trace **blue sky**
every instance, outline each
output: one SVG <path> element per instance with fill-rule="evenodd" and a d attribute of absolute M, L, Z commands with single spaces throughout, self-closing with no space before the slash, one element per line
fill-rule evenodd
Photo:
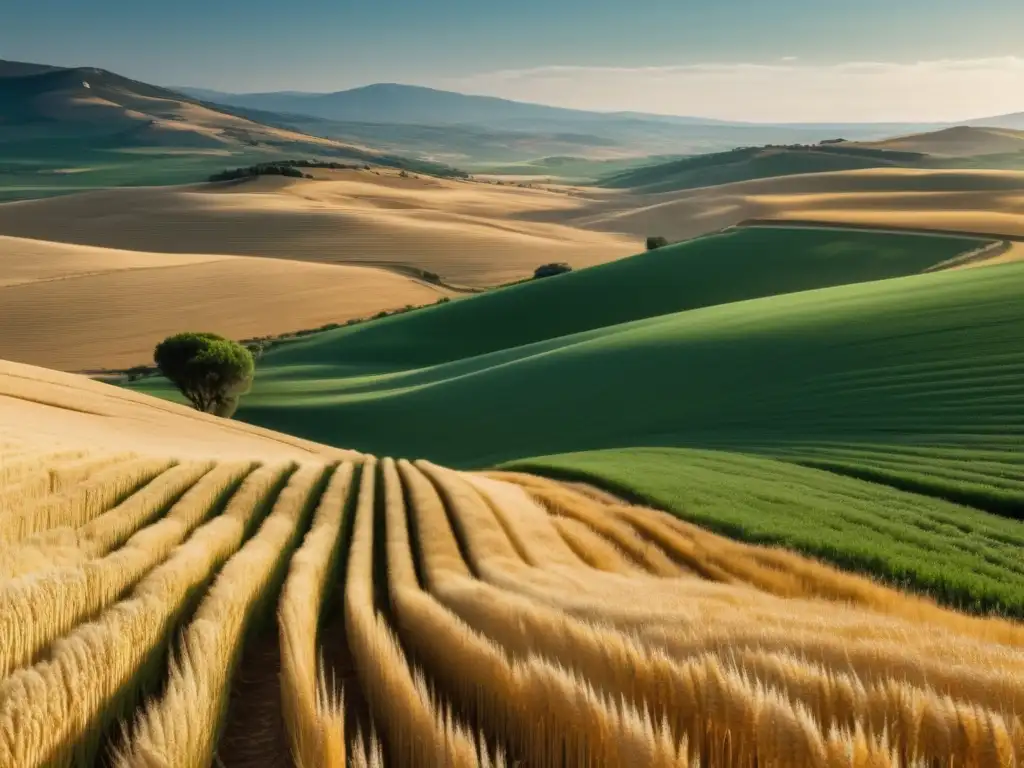
<path fill-rule="evenodd" d="M 104 67 L 138 79 L 161 84 L 196 85 L 225 90 L 337 90 L 378 81 L 414 83 L 594 109 L 629 109 L 753 119 L 949 119 L 1024 109 L 1024 4 L 1018 0 L 631 0 L 317 0 L 175 0 L 166 3 L 147 0 L 0 0 L 0 58 Z M 796 113 L 793 88 L 812 94 Z M 871 74 L 853 67 L 866 61 L 877 66 Z"/>

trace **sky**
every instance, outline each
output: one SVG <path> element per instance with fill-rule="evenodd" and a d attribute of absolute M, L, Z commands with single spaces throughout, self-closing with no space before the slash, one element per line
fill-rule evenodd
<path fill-rule="evenodd" d="M 253 0 L 0 0 L 0 58 L 70 66 L 95 66 L 158 85 L 196 86 L 236 92 L 291 90 L 327 92 L 378 82 L 400 82 L 584 109 L 627 110 L 757 121 L 822 122 L 949 121 L 1024 111 L 1024 2 L 1017 0 L 584 0 Z"/>

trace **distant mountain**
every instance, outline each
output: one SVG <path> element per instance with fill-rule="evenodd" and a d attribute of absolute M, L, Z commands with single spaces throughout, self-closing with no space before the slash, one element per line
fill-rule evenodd
<path fill-rule="evenodd" d="M 354 150 L 361 153 L 365 148 L 301 134 L 289 128 L 261 123 L 222 107 L 160 87 L 137 81 L 98 68 L 60 68 L 17 62 L 0 62 L 0 142 L 87 141 L 93 146 L 106 141 L 113 146 L 227 149 L 234 147 L 258 147 L 279 148 L 297 146 L 334 153 Z"/>
<path fill-rule="evenodd" d="M 450 125 L 467 124 L 493 126 L 508 129 L 550 130 L 552 124 L 578 126 L 582 123 L 642 120 L 695 125 L 727 125 L 731 123 L 707 119 L 630 113 L 599 113 L 509 100 L 495 97 L 470 95 L 418 86 L 389 83 L 380 83 L 333 93 L 272 92 L 266 93 L 232 94 L 190 87 L 178 89 L 187 94 L 202 96 L 220 103 L 279 112 L 310 115 L 336 121 L 424 125 Z"/>
<path fill-rule="evenodd" d="M 240 109 L 283 114 L 288 124 L 322 135 L 385 146 L 390 151 L 401 150 L 457 164 L 480 165 L 524 161 L 552 155 L 572 155 L 596 160 L 660 154 L 698 154 L 766 144 L 813 143 L 829 138 L 879 139 L 917 129 L 921 126 L 857 126 L 768 125 L 722 121 L 705 118 L 628 112 L 603 113 L 563 108 L 398 84 L 377 84 L 335 93 L 302 93 L 290 92 L 233 94 L 188 87 L 179 88 L 183 93 Z"/>
<path fill-rule="evenodd" d="M 1024 112 L 998 116 L 968 121 L 967 125 L 974 127 L 988 127 L 1003 128 L 1015 130 L 1024 130 Z"/>
<path fill-rule="evenodd" d="M 44 65 L 30 63 L 6 61 L 0 59 L 0 78 L 10 78 L 34 75 L 56 70 L 61 68 Z"/>
<path fill-rule="evenodd" d="M 0 60 L 0 201 L 109 186 L 197 183 L 220 171 L 278 160 L 320 159 L 343 163 L 380 165 L 442 175 L 455 173 L 450 166 L 380 151 L 362 143 L 307 133 L 276 113 L 233 108 L 94 68 L 64 68 Z"/>

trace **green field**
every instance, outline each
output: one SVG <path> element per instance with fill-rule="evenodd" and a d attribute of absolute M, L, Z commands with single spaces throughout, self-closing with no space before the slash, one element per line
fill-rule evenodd
<path fill-rule="evenodd" d="M 678 156 L 660 155 L 615 159 L 591 159 L 582 157 L 560 156 L 547 157 L 516 163 L 475 167 L 474 172 L 478 174 L 517 176 L 544 176 L 567 183 L 585 184 L 597 182 L 607 177 L 615 176 L 639 168 L 671 162 L 682 159 Z"/>
<path fill-rule="evenodd" d="M 581 473 L 598 484 L 623 489 L 708 526 L 752 541 L 780 543 L 926 591 L 957 605 L 1022 613 L 1021 560 L 1016 554 L 1024 502 L 1024 263 L 922 274 L 923 270 L 979 244 L 972 240 L 831 230 L 766 228 L 735 230 L 570 274 L 528 283 L 281 345 L 262 359 L 253 393 L 242 400 L 241 420 L 328 443 L 383 455 L 422 456 L 451 466 L 477 468 L 506 464 Z M 167 396 L 167 386 L 151 379 L 142 388 Z"/>
<path fill-rule="evenodd" d="M 444 174 L 452 170 L 446 166 L 394 156 L 372 156 L 355 151 L 317 155 L 315 146 L 299 144 L 213 151 L 209 149 L 135 146 L 121 137 L 106 137 L 88 143 L 78 140 L 57 139 L 46 141 L 0 142 L 0 202 L 45 197 L 112 187 L 157 186 L 202 183 L 214 174 L 225 170 L 282 160 L 306 159 L 356 163 L 371 160 L 376 164 L 389 167 L 402 167 L 419 172 Z"/>
<path fill-rule="evenodd" d="M 628 189 L 650 193 L 660 193 L 801 174 L 862 170 L 872 168 L 967 169 L 1019 170 L 1024 166 L 1024 152 L 951 158 L 836 144 L 826 145 L 775 147 L 744 147 L 729 151 L 692 156 L 628 169 L 606 175 L 598 180 L 600 186 L 616 189 Z"/>
<path fill-rule="evenodd" d="M 29 146 L 0 144 L 0 201 L 44 197 L 110 187 L 131 186 L 157 186 L 203 182 L 213 173 L 229 168 L 288 158 L 264 151 L 235 151 L 223 154 L 203 153 L 194 150 L 152 149 L 84 148 L 69 142 L 54 141 L 47 146 L 37 142 Z"/>

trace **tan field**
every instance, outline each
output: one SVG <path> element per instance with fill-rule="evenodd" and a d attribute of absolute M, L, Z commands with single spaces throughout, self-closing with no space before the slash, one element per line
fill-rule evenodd
<path fill-rule="evenodd" d="M 803 766 L 1016 765 L 1024 755 L 1024 631 L 1009 620 L 965 616 L 785 551 L 736 543 L 653 509 L 624 504 L 609 495 L 524 474 L 456 472 L 425 462 L 392 461 L 332 449 L 202 414 L 75 376 L 0 362 L 0 766 L 93 764 L 105 753 L 118 768 L 148 765 L 446 766 L 492 768 L 520 765 L 630 766 Z M 343 551 L 344 590 L 334 590 Z M 254 631 L 261 614 L 269 631 Z"/>
<path fill-rule="evenodd" d="M 672 240 L 688 239 L 752 219 L 806 220 L 826 223 L 875 224 L 881 227 L 931 228 L 954 232 L 972 232 L 1015 237 L 1024 236 L 1024 173 L 1005 171 L 933 171 L 910 169 L 872 169 L 868 170 L 780 177 L 637 198 L 606 198 L 593 202 L 591 210 L 573 218 L 575 225 L 621 233 L 658 233 Z"/>
<path fill-rule="evenodd" d="M 0 324 L 4 329 L 0 354 L 9 359 L 64 370 L 117 369 L 150 362 L 154 345 L 167 336 L 193 326 L 238 339 L 281 334 L 369 316 L 379 311 L 434 302 L 452 292 L 390 271 L 374 268 L 228 256 L 145 253 L 0 237 Z"/>
<path fill-rule="evenodd" d="M 236 338 L 279 334 L 434 301 L 452 291 L 409 278 L 410 270 L 430 270 L 451 286 L 484 287 L 527 277 L 541 262 L 566 261 L 578 268 L 634 254 L 649 233 L 682 241 L 755 218 L 980 233 L 1011 238 L 1024 237 L 1024 172 L 874 170 L 784 177 L 657 195 L 579 188 L 534 189 L 413 176 L 406 179 L 391 171 L 316 171 L 314 181 L 264 177 L 248 182 L 161 188 L 119 189 L 0 205 L 0 318 L 6 330 L 0 353 L 11 359 L 69 370 L 127 367 L 148 362 L 154 343 L 183 327 L 199 327 Z M 1013 248 L 999 260 L 1019 259 L 1020 248 Z"/>
<path fill-rule="evenodd" d="M 109 452 L 129 451 L 140 455 L 177 456 L 208 455 L 212 457 L 270 459 L 295 459 L 325 457 L 358 457 L 355 452 L 343 451 L 268 430 L 203 414 L 186 407 L 90 380 L 86 377 L 0 360 L 0 477 L 5 466 L 21 454 L 67 451 L 82 453 L 100 447 Z"/>
<path fill-rule="evenodd" d="M 932 132 L 904 136 L 877 142 L 866 142 L 858 145 L 883 150 L 914 152 L 943 157 L 965 157 L 1013 153 L 1024 151 L 1024 131 L 1000 128 L 959 126 Z"/>
<path fill-rule="evenodd" d="M 112 248 L 164 253 L 208 253 L 270 257 L 323 263 L 400 264 L 434 272 L 449 283 L 473 286 L 495 285 L 528 276 L 540 264 L 559 260 L 581 267 L 632 254 L 641 248 L 634 238 L 584 230 L 558 223 L 529 220 L 535 212 L 569 211 L 579 207 L 579 200 L 556 192 L 426 178 L 402 178 L 390 172 L 349 171 L 316 180 L 297 180 L 267 177 L 240 183 L 171 188 L 117 189 L 52 199 L 0 205 L 0 234 Z"/>

